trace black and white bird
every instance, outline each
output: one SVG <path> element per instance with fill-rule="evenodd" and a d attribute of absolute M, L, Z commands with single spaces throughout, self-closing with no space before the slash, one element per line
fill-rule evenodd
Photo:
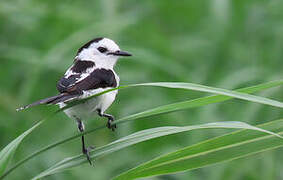
<path fill-rule="evenodd" d="M 113 69 L 117 61 L 120 56 L 131 56 L 130 53 L 120 50 L 119 46 L 113 41 L 107 38 L 95 38 L 82 46 L 78 51 L 76 55 L 72 66 L 68 69 L 63 77 L 57 82 L 57 89 L 60 94 L 40 100 L 26 106 L 17 109 L 17 111 L 41 104 L 55 104 L 62 108 L 66 106 L 70 102 L 86 98 L 97 93 L 99 93 L 108 89 L 114 88 L 119 86 L 119 78 Z M 83 120 L 87 119 L 97 114 L 102 117 L 108 118 L 107 127 L 113 131 L 116 127 L 116 125 L 110 125 L 114 120 L 114 116 L 104 113 L 113 102 L 119 90 L 115 90 L 97 97 L 89 99 L 85 102 L 64 110 L 64 111 L 69 117 L 77 122 L 78 130 L 83 133 L 84 127 Z M 82 151 L 86 156 L 90 164 L 91 164 L 89 153 L 93 147 L 86 148 L 84 138 L 82 134 Z"/>

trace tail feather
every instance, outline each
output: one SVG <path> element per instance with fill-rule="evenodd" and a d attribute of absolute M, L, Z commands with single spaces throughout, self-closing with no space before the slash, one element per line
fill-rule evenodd
<path fill-rule="evenodd" d="M 71 95 L 64 93 L 54 96 L 39 100 L 28 105 L 21 107 L 15 110 L 20 111 L 21 111 L 28 108 L 42 104 L 56 104 L 62 102 L 64 102 L 73 98 L 77 96 L 78 95 Z"/>

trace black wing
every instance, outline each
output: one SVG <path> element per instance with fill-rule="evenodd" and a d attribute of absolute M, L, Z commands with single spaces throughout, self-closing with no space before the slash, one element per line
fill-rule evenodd
<path fill-rule="evenodd" d="M 54 96 L 43 99 L 17 109 L 19 111 L 34 106 L 41 104 L 55 104 L 73 99 L 83 94 L 83 91 L 91 90 L 99 88 L 113 87 L 117 87 L 117 82 L 115 76 L 115 75 L 112 70 L 100 69 L 95 69 L 95 70 L 82 80 L 77 80 L 81 77 L 80 76 L 79 74 L 72 75 L 67 78 L 65 77 L 61 78 L 57 84 L 57 88 L 60 93 L 59 95 Z"/>
<path fill-rule="evenodd" d="M 85 60 L 83 61 L 79 59 L 75 59 L 74 64 L 67 72 L 67 74 L 72 74 L 68 76 L 65 75 L 65 77 L 61 78 L 59 82 L 57 84 L 57 88 L 60 93 L 66 92 L 70 87 L 74 86 L 77 82 L 81 80 L 81 75 L 87 71 L 87 69 L 92 68 L 95 66 L 95 63 L 91 61 L 87 61 Z"/>
<path fill-rule="evenodd" d="M 61 93 L 67 92 L 68 90 L 69 89 L 75 85 L 80 78 L 82 76 L 79 74 L 74 74 L 76 75 L 72 75 L 68 77 L 69 78 L 64 77 L 59 80 L 57 84 L 57 90 Z"/>
<path fill-rule="evenodd" d="M 82 80 L 77 81 L 80 77 L 80 75 L 72 75 L 67 78 L 63 77 L 57 84 L 57 88 L 60 93 L 66 93 L 74 95 L 74 94 L 81 95 L 84 91 L 96 89 L 98 88 L 115 87 L 117 86 L 117 82 L 115 76 L 115 75 L 112 70 L 103 69 L 103 68 L 101 69 L 96 69 L 86 77 Z"/>

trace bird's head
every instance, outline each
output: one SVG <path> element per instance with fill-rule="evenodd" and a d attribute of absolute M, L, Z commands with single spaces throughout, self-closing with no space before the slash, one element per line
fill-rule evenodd
<path fill-rule="evenodd" d="M 106 38 L 96 38 L 92 40 L 83 45 L 78 51 L 76 57 L 76 59 L 92 61 L 96 64 L 97 67 L 109 68 L 113 68 L 116 63 L 116 62 L 120 56 L 131 56 L 131 54 L 127 52 L 123 51 L 121 51 L 119 47 L 113 40 Z"/>

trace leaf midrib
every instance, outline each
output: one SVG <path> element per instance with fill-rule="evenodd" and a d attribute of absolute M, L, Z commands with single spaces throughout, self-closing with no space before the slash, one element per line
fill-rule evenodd
<path fill-rule="evenodd" d="M 202 152 L 186 156 L 187 157 L 175 159 L 174 160 L 170 160 L 166 162 L 151 166 L 148 168 L 145 168 L 139 171 L 134 171 L 137 172 L 142 172 L 144 170 L 150 169 L 150 168 L 154 168 L 156 167 L 165 165 L 169 163 L 172 163 L 180 161 L 185 160 L 199 156 L 211 153 L 213 152 L 222 150 L 227 149 L 238 146 L 254 142 L 258 142 L 256 141 L 267 139 L 271 137 L 277 137 L 273 135 L 263 135 L 265 136 L 261 137 L 240 142 L 233 144 L 228 145 L 218 148 Z M 279 134 L 283 134 L 283 132 L 279 132 L 281 133 L 276 133 Z M 186 148 L 178 150 L 181 151 L 185 149 Z M 278 138 L 280 139 L 279 136 Z"/>

